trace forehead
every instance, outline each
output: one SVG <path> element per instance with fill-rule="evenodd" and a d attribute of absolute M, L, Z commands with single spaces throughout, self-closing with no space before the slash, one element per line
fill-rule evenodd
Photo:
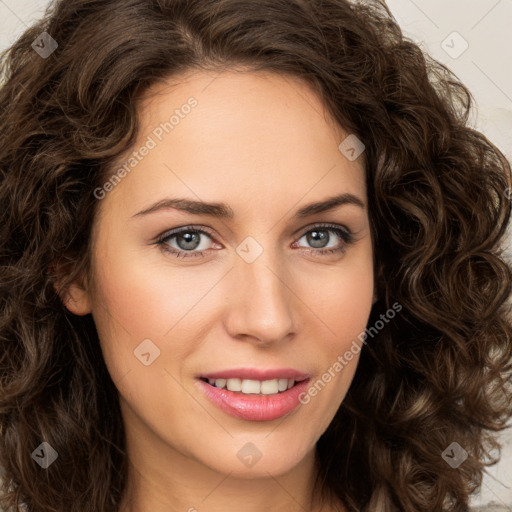
<path fill-rule="evenodd" d="M 133 152 L 144 147 L 151 147 L 116 187 L 111 197 L 122 194 L 129 203 L 139 206 L 149 197 L 154 199 L 165 192 L 183 194 L 230 203 L 237 198 L 232 193 L 250 189 L 257 198 L 262 190 L 282 203 L 286 197 L 296 202 L 309 191 L 324 195 L 334 190 L 364 195 L 365 187 L 363 156 L 352 162 L 339 150 L 339 145 L 349 134 L 332 119 L 318 96 L 308 84 L 293 77 L 273 73 L 228 71 L 220 73 L 194 71 L 153 85 L 140 101 L 138 110 L 140 126 L 136 142 L 111 171 L 133 158 Z"/>
<path fill-rule="evenodd" d="M 196 118 L 207 127 L 208 121 L 221 122 L 221 126 L 227 128 L 230 119 L 237 128 L 244 127 L 254 130 L 268 131 L 272 125 L 287 127 L 286 133 L 291 136 L 305 132 L 319 131 L 325 134 L 327 129 L 337 139 L 346 133 L 334 120 L 311 85 L 303 79 L 287 74 L 268 71 L 230 70 L 219 72 L 193 70 L 154 84 L 147 90 L 139 102 L 139 116 L 145 131 L 152 129 L 154 122 L 160 117 L 169 120 L 169 115 L 183 107 L 191 97 L 197 101 L 198 106 L 194 108 L 194 113 L 201 112 Z M 297 119 L 308 124 L 296 124 Z M 296 131 L 289 131 L 294 124 Z"/>

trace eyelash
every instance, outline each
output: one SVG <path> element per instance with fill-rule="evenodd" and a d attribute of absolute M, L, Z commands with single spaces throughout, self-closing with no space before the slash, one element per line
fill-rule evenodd
<path fill-rule="evenodd" d="M 190 232 L 203 234 L 213 238 L 213 235 L 207 229 L 190 225 L 164 234 L 154 243 L 160 247 L 163 252 L 171 254 L 178 258 L 199 257 L 204 257 L 205 251 L 189 251 L 177 250 L 168 246 L 167 242 L 173 238 L 181 234 Z M 349 245 L 353 244 L 355 240 L 352 232 L 346 228 L 344 229 L 334 224 L 319 224 L 313 226 L 302 232 L 298 240 L 310 232 L 317 230 L 331 231 L 335 233 L 344 241 L 343 245 L 334 249 L 316 250 L 314 248 L 306 249 L 309 252 L 319 253 L 320 255 L 325 256 L 335 253 L 343 253 Z"/>

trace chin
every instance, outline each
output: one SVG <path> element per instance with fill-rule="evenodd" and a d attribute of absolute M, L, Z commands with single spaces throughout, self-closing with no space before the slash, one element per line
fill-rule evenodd
<path fill-rule="evenodd" d="M 304 444 L 298 445 L 298 439 L 292 444 L 286 443 L 281 439 L 269 440 L 273 434 L 270 429 L 263 434 L 250 436 L 244 435 L 242 440 L 233 439 L 224 447 L 218 446 L 218 450 L 211 451 L 208 458 L 203 463 L 219 473 L 228 474 L 232 477 L 244 479 L 261 478 L 267 478 L 271 475 L 276 476 L 289 472 L 301 462 L 308 452 Z"/>

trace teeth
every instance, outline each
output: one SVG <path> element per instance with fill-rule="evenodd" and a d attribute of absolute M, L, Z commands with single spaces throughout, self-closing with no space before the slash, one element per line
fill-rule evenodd
<path fill-rule="evenodd" d="M 233 378 L 231 379 L 227 379 L 226 384 L 227 389 L 231 391 L 241 392 L 242 388 L 242 383 L 241 379 Z M 215 384 L 217 388 L 217 382 L 220 380 L 222 383 L 222 379 L 217 379 L 215 383 Z"/>
<path fill-rule="evenodd" d="M 231 379 L 208 379 L 209 384 L 213 385 L 218 388 L 226 388 L 231 391 L 236 392 L 240 392 L 244 394 L 254 394 L 273 395 L 287 390 L 294 386 L 296 380 L 290 379 L 277 379 L 262 381 L 247 379 L 229 378 Z"/>
<path fill-rule="evenodd" d="M 260 392 L 263 394 L 267 395 L 274 394 L 278 393 L 279 389 L 278 383 L 278 379 L 273 379 L 275 380 L 262 381 L 261 383 L 261 387 Z"/>
<path fill-rule="evenodd" d="M 242 393 L 247 394 L 259 394 L 261 390 L 261 382 L 256 380 L 243 379 L 241 383 L 241 389 Z"/>
<path fill-rule="evenodd" d="M 278 382 L 278 390 L 280 391 L 284 391 L 288 389 L 288 379 L 279 379 Z"/>
<path fill-rule="evenodd" d="M 225 379 L 213 379 L 213 383 L 210 384 L 216 384 L 216 387 L 223 388 L 227 385 L 226 384 L 227 380 Z"/>

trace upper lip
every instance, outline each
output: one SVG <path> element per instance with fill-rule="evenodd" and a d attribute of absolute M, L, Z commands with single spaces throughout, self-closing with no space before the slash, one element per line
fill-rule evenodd
<path fill-rule="evenodd" d="M 217 379 L 225 379 L 234 378 L 256 380 L 263 381 L 283 378 L 292 379 L 296 381 L 300 381 L 308 379 L 310 375 L 304 372 L 291 368 L 260 369 L 254 368 L 235 368 L 233 369 L 228 369 L 215 372 L 200 374 L 198 378 Z"/>

